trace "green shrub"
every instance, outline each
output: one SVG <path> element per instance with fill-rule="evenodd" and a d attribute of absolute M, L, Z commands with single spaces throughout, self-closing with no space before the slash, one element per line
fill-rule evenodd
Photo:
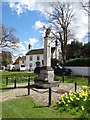
<path fill-rule="evenodd" d="M 90 57 L 88 58 L 79 58 L 68 60 L 65 64 L 65 66 L 86 66 L 90 67 Z"/>
<path fill-rule="evenodd" d="M 51 59 L 51 65 L 54 66 L 58 64 L 61 64 L 61 61 L 57 59 Z"/>

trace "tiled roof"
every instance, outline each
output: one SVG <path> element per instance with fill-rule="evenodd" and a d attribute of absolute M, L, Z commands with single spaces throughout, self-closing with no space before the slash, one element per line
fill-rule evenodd
<path fill-rule="evenodd" d="M 25 54 L 28 55 L 32 55 L 39 54 L 43 54 L 44 53 L 44 49 L 35 49 L 30 51 L 29 51 Z M 55 47 L 52 47 L 51 49 L 51 53 L 53 53 L 55 49 Z"/>
<path fill-rule="evenodd" d="M 26 56 L 22 56 L 22 57 L 19 56 L 15 61 L 14 65 L 15 64 L 19 64 L 19 60 L 26 60 Z"/>

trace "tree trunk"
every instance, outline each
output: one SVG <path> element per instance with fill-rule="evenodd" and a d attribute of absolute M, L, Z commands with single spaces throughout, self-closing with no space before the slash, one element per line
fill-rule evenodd
<path fill-rule="evenodd" d="M 63 46 L 64 47 L 62 42 L 61 46 L 62 54 L 62 71 L 63 69 L 62 74 L 62 80 L 64 84 L 64 61 L 65 63 L 64 58 L 64 50 Z"/>

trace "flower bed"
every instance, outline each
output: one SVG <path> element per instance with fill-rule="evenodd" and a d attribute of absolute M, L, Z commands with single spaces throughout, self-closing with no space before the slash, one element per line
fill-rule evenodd
<path fill-rule="evenodd" d="M 82 117 L 88 117 L 88 116 L 90 112 L 90 103 L 89 105 L 90 98 L 90 94 L 89 90 L 90 88 L 87 88 L 87 86 L 83 86 L 83 89 L 75 92 L 73 94 L 70 89 L 69 96 L 68 95 L 66 92 L 64 95 L 60 96 L 60 99 L 58 103 L 57 104 L 58 109 L 62 107 L 64 108 L 62 109 L 68 111 L 74 108 L 75 109 L 74 112 L 77 112 L 81 110 L 82 114 Z"/>

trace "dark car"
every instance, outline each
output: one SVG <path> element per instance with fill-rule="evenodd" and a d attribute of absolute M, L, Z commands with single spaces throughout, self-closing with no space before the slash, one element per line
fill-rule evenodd
<path fill-rule="evenodd" d="M 65 75 L 71 75 L 72 73 L 71 69 L 64 68 L 64 70 L 63 70 L 62 66 L 58 65 L 53 66 L 52 67 L 54 70 L 54 74 L 57 75 L 62 75 L 64 71 L 64 76 Z"/>
<path fill-rule="evenodd" d="M 54 69 L 54 74 L 57 75 L 62 75 L 63 73 L 63 69 L 60 65 L 56 65 L 51 67 Z M 64 75 L 71 75 L 72 73 L 71 69 L 64 68 Z M 41 67 L 37 67 L 34 69 L 34 73 L 35 73 L 39 74 L 40 72 Z"/>

